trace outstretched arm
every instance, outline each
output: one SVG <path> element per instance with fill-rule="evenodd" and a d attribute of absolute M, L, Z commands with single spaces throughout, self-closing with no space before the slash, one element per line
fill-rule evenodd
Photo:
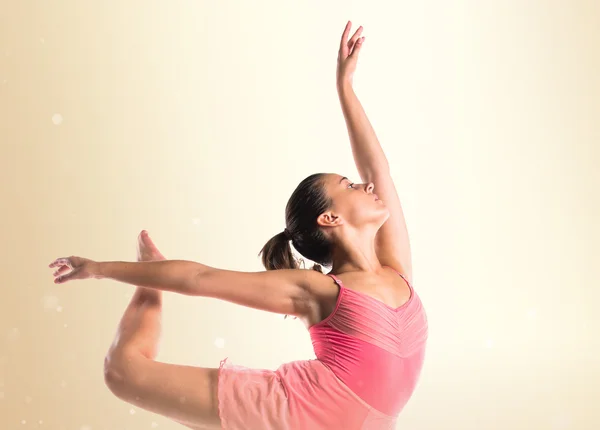
<path fill-rule="evenodd" d="M 315 271 L 303 270 L 280 270 L 256 272 L 239 272 L 218 269 L 192 261 L 172 260 L 141 262 L 98 262 L 74 256 L 55 260 L 49 267 L 58 269 L 54 272 L 55 282 L 59 284 L 78 279 L 111 279 L 120 282 L 193 296 L 211 297 L 266 311 L 303 317 L 314 311 L 316 301 L 314 292 L 316 277 L 324 276 Z"/>
<path fill-rule="evenodd" d="M 375 186 L 375 192 L 380 199 L 384 201 L 390 213 L 389 218 L 379 231 L 376 240 L 377 254 L 382 264 L 395 268 L 402 273 L 412 282 L 412 264 L 409 238 L 405 220 L 399 197 L 390 173 L 390 166 L 373 128 L 353 88 L 352 81 L 358 58 L 364 39 L 360 37 L 362 30 L 361 26 L 352 37 L 348 39 L 351 26 L 349 21 L 342 36 L 338 57 L 337 80 L 337 90 L 348 131 L 353 155 L 358 172 L 363 182 L 372 182 Z"/>

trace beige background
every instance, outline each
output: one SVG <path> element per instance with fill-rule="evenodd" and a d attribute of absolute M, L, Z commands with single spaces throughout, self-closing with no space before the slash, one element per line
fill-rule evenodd
<path fill-rule="evenodd" d="M 103 385 L 102 362 L 133 286 L 95 280 L 55 287 L 47 264 L 56 257 L 73 254 L 99 260 L 133 260 L 137 233 L 145 227 L 168 257 L 195 260 L 226 269 L 262 270 L 257 254 L 264 242 L 284 228 L 284 204 L 299 180 L 316 171 L 338 172 L 358 180 L 334 86 L 338 40 L 347 19 L 364 26 L 366 39 L 356 77 L 356 89 L 388 155 L 408 219 L 414 253 L 414 283 L 426 305 L 431 327 L 429 350 L 420 386 L 399 420 L 399 430 L 599 429 L 598 399 L 600 395 L 598 244 L 600 133 L 600 7 L 597 1 L 439 1 L 399 2 L 343 1 L 270 2 L 146 1 L 5 1 L 0 10 L 0 171 L 2 295 L 0 305 L 0 429 L 103 430 L 177 429 L 178 425 L 117 400 Z M 218 301 L 167 295 L 161 361 L 212 367 L 228 356 L 235 364 L 273 368 L 286 361 L 313 357 L 309 338 L 300 322 Z"/>

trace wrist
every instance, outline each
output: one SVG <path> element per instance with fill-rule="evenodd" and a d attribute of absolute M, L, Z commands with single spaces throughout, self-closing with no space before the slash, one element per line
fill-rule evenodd
<path fill-rule="evenodd" d="M 106 273 L 106 263 L 93 261 L 91 264 L 90 272 L 93 278 L 96 279 L 103 279 L 107 276 Z"/>
<path fill-rule="evenodd" d="M 345 80 L 341 80 L 337 81 L 337 88 L 338 92 L 344 92 L 353 90 L 353 84 L 351 79 L 343 79 Z"/>

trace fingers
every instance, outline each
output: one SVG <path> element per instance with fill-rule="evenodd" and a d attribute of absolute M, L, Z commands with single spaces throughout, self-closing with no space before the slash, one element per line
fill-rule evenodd
<path fill-rule="evenodd" d="M 362 37 L 357 40 L 350 55 L 353 56 L 353 57 L 358 55 L 365 39 L 365 37 Z"/>
<path fill-rule="evenodd" d="M 70 273 L 56 277 L 54 281 L 55 284 L 62 284 L 68 281 L 74 276 L 74 272 L 70 272 Z"/>
<path fill-rule="evenodd" d="M 351 21 L 348 21 L 345 28 L 341 38 L 340 46 L 340 50 L 343 51 L 345 50 L 347 44 L 346 41 L 348 40 L 348 36 L 350 31 L 351 25 Z"/>
<path fill-rule="evenodd" d="M 62 266 L 66 266 L 70 268 L 72 268 L 72 264 L 69 258 L 59 258 L 57 259 L 48 266 L 51 268 Z"/>
<path fill-rule="evenodd" d="M 70 258 L 58 258 L 48 266 L 51 268 L 59 268 L 52 274 L 55 277 L 54 282 L 56 284 L 61 284 L 71 280 L 76 273 L 73 263 Z"/>
<path fill-rule="evenodd" d="M 56 277 L 62 275 L 70 270 L 68 266 L 62 266 L 52 274 Z"/>
<path fill-rule="evenodd" d="M 362 34 L 363 28 L 361 25 L 356 31 L 352 37 L 347 43 L 348 49 L 352 49 L 352 48 L 355 44 L 357 40 L 360 36 Z"/>
<path fill-rule="evenodd" d="M 70 268 L 66 266 L 63 266 L 56 271 L 55 270 L 54 277 L 55 277 L 54 282 L 56 284 L 61 284 L 71 280 L 79 279 L 83 279 L 82 274 L 83 276 L 81 269 L 76 269 L 70 270 Z"/>
<path fill-rule="evenodd" d="M 348 38 L 352 24 L 349 20 L 345 28 L 341 39 L 340 50 L 341 59 L 345 59 L 346 57 L 351 55 L 360 48 L 361 45 L 364 41 L 364 37 L 360 37 L 363 31 L 363 27 L 361 26 L 357 29 L 351 39 L 349 41 Z"/>

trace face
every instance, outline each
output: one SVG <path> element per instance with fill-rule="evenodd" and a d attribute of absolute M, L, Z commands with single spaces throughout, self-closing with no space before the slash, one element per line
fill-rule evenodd
<path fill-rule="evenodd" d="M 361 228 L 367 226 L 371 226 L 377 229 L 382 226 L 389 217 L 389 213 L 388 209 L 383 201 L 378 199 L 373 183 L 365 184 L 360 184 L 354 183 L 349 179 L 340 175 L 334 174 L 328 174 L 325 178 L 325 188 L 327 193 L 333 202 L 332 208 L 318 219 L 320 224 L 332 226 L 340 224 L 348 224 L 356 228 Z"/>

